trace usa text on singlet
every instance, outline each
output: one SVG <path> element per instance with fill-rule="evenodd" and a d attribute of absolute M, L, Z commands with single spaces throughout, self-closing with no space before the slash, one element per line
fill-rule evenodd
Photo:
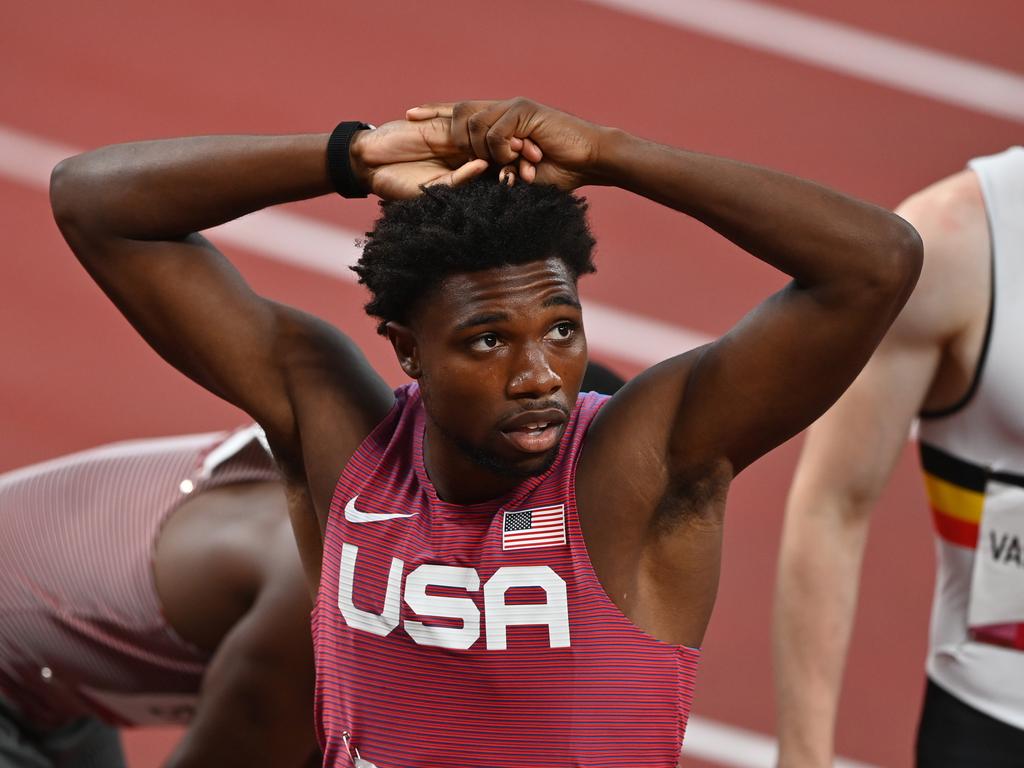
<path fill-rule="evenodd" d="M 317 667 L 316 713 L 326 766 L 351 766 L 344 736 L 348 733 L 363 759 L 380 768 L 521 768 L 526 765 L 673 768 L 678 760 L 690 704 L 698 651 L 657 641 L 633 625 L 606 596 L 590 563 L 577 517 L 573 475 L 587 429 L 606 398 L 592 393 L 580 396 L 565 432 L 557 460 L 545 474 L 527 480 L 503 498 L 475 505 L 453 505 L 440 500 L 423 467 L 424 411 L 416 384 L 397 389 L 395 407 L 350 459 L 336 487 L 326 531 L 321 587 L 312 618 Z"/>

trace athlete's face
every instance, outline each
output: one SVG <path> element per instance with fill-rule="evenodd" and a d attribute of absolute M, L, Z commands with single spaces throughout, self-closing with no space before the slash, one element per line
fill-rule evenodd
<path fill-rule="evenodd" d="M 404 370 L 418 379 L 428 416 L 428 466 L 457 473 L 465 471 L 504 478 L 519 478 L 543 472 L 553 463 L 567 421 L 575 403 L 586 364 L 586 344 L 575 281 L 561 259 L 555 259 L 450 276 L 420 301 L 408 328 L 409 347 L 396 344 Z"/>

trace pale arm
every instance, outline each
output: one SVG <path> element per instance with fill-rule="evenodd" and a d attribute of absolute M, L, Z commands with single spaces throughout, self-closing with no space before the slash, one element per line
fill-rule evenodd
<path fill-rule="evenodd" d="M 775 599 L 774 654 L 780 746 L 780 766 L 831 766 L 833 733 L 844 666 L 855 613 L 862 556 L 867 536 L 870 512 L 907 441 L 910 426 L 922 402 L 938 359 L 938 348 L 925 345 L 914 348 L 889 337 L 842 399 L 810 429 L 787 504 Z"/>
<path fill-rule="evenodd" d="M 973 174 L 964 171 L 909 199 L 899 210 L 919 229 L 925 244 L 925 260 L 920 283 L 872 359 L 849 390 L 810 430 L 788 499 L 776 590 L 774 644 L 781 766 L 806 768 L 831 765 L 835 720 L 856 605 L 860 571 L 870 514 L 905 444 L 909 427 L 919 410 L 946 406 L 962 397 L 974 372 L 974 358 L 960 359 L 949 350 L 969 348 L 977 353 L 987 314 L 989 254 L 984 214 Z M 938 373 L 945 353 L 944 376 Z"/>

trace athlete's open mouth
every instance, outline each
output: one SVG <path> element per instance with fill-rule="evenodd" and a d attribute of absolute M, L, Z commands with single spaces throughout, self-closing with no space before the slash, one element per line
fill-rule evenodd
<path fill-rule="evenodd" d="M 526 412 L 502 425 L 502 433 L 516 450 L 527 453 L 543 453 L 549 451 L 557 445 L 564 424 L 566 420 L 565 416 L 559 409 L 546 409 L 542 411 Z"/>

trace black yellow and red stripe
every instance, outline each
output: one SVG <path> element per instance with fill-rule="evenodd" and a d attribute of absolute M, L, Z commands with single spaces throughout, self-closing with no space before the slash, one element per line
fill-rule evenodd
<path fill-rule="evenodd" d="M 919 446 L 926 490 L 938 535 L 947 542 L 972 549 L 976 547 L 985 497 L 985 488 L 989 473 L 985 467 L 965 461 L 946 452 L 922 442 Z"/>

